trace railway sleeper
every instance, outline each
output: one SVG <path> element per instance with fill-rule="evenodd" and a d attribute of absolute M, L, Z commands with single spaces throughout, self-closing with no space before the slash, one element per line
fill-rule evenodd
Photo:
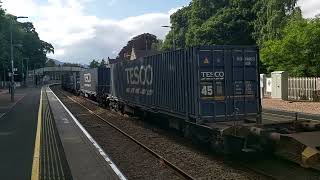
<path fill-rule="evenodd" d="M 317 122 L 290 122 L 268 125 L 258 124 L 254 123 L 234 124 L 222 125 L 224 123 L 198 124 L 191 120 L 187 121 L 180 119 L 162 115 L 152 110 L 143 110 L 139 108 L 121 103 L 115 100 L 110 100 L 107 106 L 114 111 L 135 116 L 141 117 L 143 120 L 154 121 L 160 126 L 178 130 L 180 132 L 187 138 L 191 139 L 194 143 L 199 144 L 199 143 L 207 145 L 212 151 L 225 154 L 240 155 L 260 154 L 262 158 L 266 154 L 272 154 L 299 164 L 304 167 L 320 170 L 320 138 L 320 131 L 318 131 L 320 126 Z"/>

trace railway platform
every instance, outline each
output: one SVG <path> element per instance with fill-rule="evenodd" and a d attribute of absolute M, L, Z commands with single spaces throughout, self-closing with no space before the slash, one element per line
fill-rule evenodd
<path fill-rule="evenodd" d="M 34 143 L 36 128 L 40 95 L 40 88 L 30 88 L 28 89 L 16 89 L 15 96 L 15 101 L 11 102 L 10 94 L 6 91 L 0 94 L 0 164 L 0 179 L 13 179 L 11 180 L 20 179 L 30 179 L 33 159 Z"/>
<path fill-rule="evenodd" d="M 108 156 L 95 141 L 90 135 L 81 125 L 77 120 L 58 98 L 51 90 L 49 87 L 45 87 L 44 92 L 45 90 L 47 100 L 52 114 L 51 119 L 54 119 L 58 134 L 59 134 L 61 141 L 70 170 L 74 179 L 84 180 L 87 179 L 103 180 L 106 179 L 110 180 L 119 179 L 126 179 L 124 176 Z"/>
<path fill-rule="evenodd" d="M 74 179 L 81 180 L 93 179 L 97 180 L 108 179 L 126 179 L 115 165 L 93 139 L 77 121 L 74 117 L 48 87 L 48 86 L 40 88 L 22 88 L 16 90 L 15 100 L 12 104 L 9 92 L 3 91 L 0 95 L 0 160 L 0 179 L 33 179 L 31 180 L 62 179 L 70 180 Z"/>

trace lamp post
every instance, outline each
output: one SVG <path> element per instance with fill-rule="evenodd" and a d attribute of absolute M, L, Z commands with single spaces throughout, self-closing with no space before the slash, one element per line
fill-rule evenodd
<path fill-rule="evenodd" d="M 11 88 L 10 86 L 11 90 L 11 101 L 14 102 L 14 67 L 13 52 L 13 38 L 12 27 L 12 23 L 11 26 L 10 37 L 11 53 Z M 23 18 L 27 18 L 29 17 L 22 16 L 18 16 L 14 18 L 16 19 L 15 20 Z"/>
<path fill-rule="evenodd" d="M 173 50 L 176 50 L 175 38 L 175 34 L 174 31 L 173 26 L 172 26 L 164 25 L 166 26 L 162 26 L 160 27 L 166 28 L 170 28 L 172 30 L 173 34 Z"/>
<path fill-rule="evenodd" d="M 3 76 L 2 81 L 3 81 L 1 85 L 4 89 L 5 84 L 4 86 L 6 79 L 6 75 L 5 71 L 6 73 L 5 66 L 5 62 L 2 62 Z"/>
<path fill-rule="evenodd" d="M 24 81 L 24 85 L 26 88 L 27 84 L 26 83 L 26 79 L 27 79 L 29 74 L 28 69 L 28 64 L 29 58 L 23 58 L 22 63 L 22 76 Z M 24 60 L 26 60 L 26 73 L 24 73 Z"/>

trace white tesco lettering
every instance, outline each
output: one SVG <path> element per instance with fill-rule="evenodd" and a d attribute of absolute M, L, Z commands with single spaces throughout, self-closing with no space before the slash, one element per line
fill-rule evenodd
<path fill-rule="evenodd" d="M 223 73 L 225 72 L 201 72 L 201 74 L 202 78 L 209 79 L 215 78 L 216 79 L 224 79 L 225 74 Z"/>
<path fill-rule="evenodd" d="M 151 65 L 143 66 L 142 64 L 139 68 L 139 66 L 136 66 L 131 68 L 127 68 L 125 69 L 127 76 L 127 84 L 134 85 L 152 85 L 153 81 L 153 70 Z"/>

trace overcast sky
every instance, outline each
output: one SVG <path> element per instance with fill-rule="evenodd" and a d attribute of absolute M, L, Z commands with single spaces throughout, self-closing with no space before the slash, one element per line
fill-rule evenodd
<path fill-rule="evenodd" d="M 33 22 L 41 39 L 53 44 L 55 48 L 55 54 L 47 55 L 60 61 L 87 64 L 93 59 L 98 59 L 110 57 L 114 58 L 120 50 L 132 36 L 147 32 L 157 35 L 160 39 L 164 38 L 168 31 L 166 28 L 161 28 L 161 25 L 168 25 L 170 22 L 169 16 L 180 7 L 188 5 L 191 0 L 3 0 L 3 6 L 8 12 L 18 16 L 29 16 L 29 21 Z M 312 17 L 317 14 L 320 14 L 320 0 L 299 0 L 298 4 L 302 9 L 305 17 Z"/>

